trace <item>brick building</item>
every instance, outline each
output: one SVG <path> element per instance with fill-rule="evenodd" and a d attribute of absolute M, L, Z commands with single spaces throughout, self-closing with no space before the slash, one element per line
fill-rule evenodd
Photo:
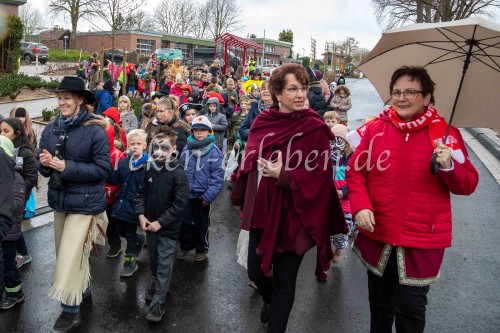
<path fill-rule="evenodd" d="M 286 42 L 265 38 L 249 38 L 249 40 L 253 41 L 260 45 L 263 45 L 265 49 L 264 52 L 264 59 L 266 65 L 273 64 L 280 64 L 280 62 L 285 62 L 289 59 L 293 45 L 294 44 Z M 256 62 L 261 65 L 262 59 L 262 52 L 258 52 Z"/>
<path fill-rule="evenodd" d="M 65 47 L 69 48 L 70 37 L 71 33 L 70 30 L 65 29 L 57 26 L 52 29 L 43 31 L 39 35 L 38 42 L 42 43 L 50 49 L 64 49 Z"/>
<path fill-rule="evenodd" d="M 7 15 L 18 15 L 18 7 L 27 3 L 27 0 L 0 0 L 0 14 Z"/>
<path fill-rule="evenodd" d="M 150 32 L 134 31 L 117 31 L 115 34 L 115 48 L 121 50 L 124 48 L 128 51 L 134 51 L 139 54 L 148 56 L 158 48 L 174 48 L 182 51 L 185 63 L 191 63 L 194 57 L 194 49 L 200 47 L 206 48 L 215 46 L 214 40 L 196 38 L 188 36 Z M 99 51 L 102 48 L 107 49 L 111 48 L 111 31 L 105 31 L 103 32 L 78 32 L 76 38 L 76 44 L 77 48 L 89 52 Z"/>

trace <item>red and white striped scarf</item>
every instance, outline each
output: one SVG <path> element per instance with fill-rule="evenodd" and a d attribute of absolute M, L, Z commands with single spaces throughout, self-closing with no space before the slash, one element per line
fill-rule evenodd
<path fill-rule="evenodd" d="M 397 128 L 404 132 L 411 132 L 419 130 L 427 126 L 428 128 L 429 137 L 434 149 L 440 143 L 444 142 L 445 135 L 448 124 L 437 112 L 433 104 L 429 104 L 425 111 L 416 115 L 412 121 L 408 122 L 401 120 L 393 106 L 386 107 L 376 118 L 360 127 L 356 131 L 360 138 L 364 136 L 368 127 L 375 122 L 387 117 Z M 450 128 L 449 134 L 446 142 L 446 146 L 450 147 L 452 156 L 454 160 L 461 164 L 465 162 L 465 157 L 453 128 Z"/>

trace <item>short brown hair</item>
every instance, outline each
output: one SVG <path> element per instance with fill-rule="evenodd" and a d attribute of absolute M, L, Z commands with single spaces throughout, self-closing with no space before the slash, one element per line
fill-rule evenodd
<path fill-rule="evenodd" d="M 335 119 L 339 121 L 340 123 L 340 117 L 338 113 L 334 111 L 328 111 L 324 113 L 323 118 L 324 120 L 331 119 Z"/>
<path fill-rule="evenodd" d="M 422 67 L 416 66 L 402 66 L 396 70 L 393 74 L 391 78 L 390 85 L 390 92 L 392 92 L 394 85 L 397 80 L 403 76 L 407 75 L 411 77 L 413 81 L 417 80 L 421 83 L 422 89 L 422 95 L 425 96 L 431 93 L 431 98 L 430 102 L 434 104 L 435 103 L 434 94 L 435 84 L 432 80 L 426 69 Z"/>
<path fill-rule="evenodd" d="M 272 75 L 269 81 L 269 88 L 273 101 L 273 106 L 278 108 L 278 103 L 277 94 L 281 94 L 285 87 L 286 83 L 285 77 L 289 74 L 293 74 L 299 82 L 305 86 L 309 86 L 309 76 L 306 69 L 302 66 L 298 64 L 292 63 L 284 64 L 273 71 Z"/>

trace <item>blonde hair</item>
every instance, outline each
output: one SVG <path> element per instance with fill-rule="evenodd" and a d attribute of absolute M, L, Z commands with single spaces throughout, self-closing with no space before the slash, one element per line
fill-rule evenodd
<path fill-rule="evenodd" d="M 147 143 L 147 133 L 142 129 L 134 129 L 129 132 L 126 137 L 127 138 L 127 142 L 131 142 L 129 141 L 134 137 L 138 137 L 145 143 Z"/>
<path fill-rule="evenodd" d="M 323 118 L 324 120 L 331 119 L 335 119 L 340 122 L 340 117 L 338 113 L 334 111 L 328 111 L 324 113 Z"/>
<path fill-rule="evenodd" d="M 119 97 L 118 101 L 118 105 L 119 107 L 120 102 L 125 101 L 126 101 L 127 105 L 127 110 L 130 111 L 131 107 L 131 103 L 129 97 L 128 97 L 124 95 L 123 95 Z M 119 111 L 121 112 L 120 108 Z"/>
<path fill-rule="evenodd" d="M 172 96 L 165 96 L 167 97 L 163 97 L 157 101 L 157 107 L 161 105 L 164 105 L 174 110 L 174 111 L 178 108 L 178 104 L 176 98 Z"/>
<path fill-rule="evenodd" d="M 347 140 L 343 140 L 345 141 L 344 154 L 346 158 L 350 157 L 354 152 L 354 150 L 350 144 Z"/>
<path fill-rule="evenodd" d="M 21 105 L 17 105 L 11 110 L 10 115 L 9 117 L 13 118 L 17 118 L 15 116 L 17 110 L 21 108 L 25 109 L 25 123 L 23 124 L 26 134 L 27 137 L 30 144 L 33 145 L 33 144 L 35 140 L 35 134 L 33 128 L 32 121 L 30 117 L 28 112 L 25 107 Z"/>

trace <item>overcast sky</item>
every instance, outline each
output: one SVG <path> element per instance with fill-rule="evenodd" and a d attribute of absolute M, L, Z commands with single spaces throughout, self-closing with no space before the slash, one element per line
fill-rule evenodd
<path fill-rule="evenodd" d="M 316 39 L 317 57 L 324 51 L 325 42 L 339 41 L 351 37 L 359 41 L 359 47 L 370 49 L 374 47 L 381 35 L 383 29 L 376 22 L 370 0 L 238 0 L 243 11 L 242 20 L 245 27 L 235 34 L 245 37 L 249 34 L 253 33 L 262 38 L 265 30 L 266 38 L 278 39 L 279 32 L 285 29 L 291 29 L 294 34 L 294 51 L 308 55 L 311 53 L 311 37 Z M 48 8 L 49 0 L 27 0 L 34 6 L 44 11 Z M 69 29 L 71 24 L 62 20 L 54 21 L 49 17 L 46 26 L 57 24 Z M 159 0 L 145 0 L 142 9 L 148 11 L 156 6 Z M 79 20 L 78 31 L 88 31 L 91 26 L 84 20 Z M 204 0 L 192 0 L 199 3 Z M 497 21 L 500 16 L 496 15 Z"/>

